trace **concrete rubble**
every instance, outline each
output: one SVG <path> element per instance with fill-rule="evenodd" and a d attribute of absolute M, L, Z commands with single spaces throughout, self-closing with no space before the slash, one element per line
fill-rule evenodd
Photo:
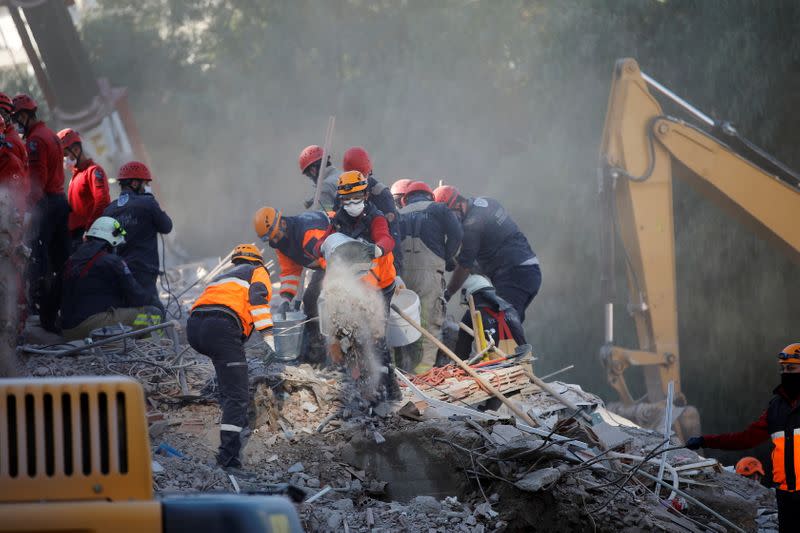
<path fill-rule="evenodd" d="M 121 374 L 139 378 L 146 390 L 156 493 L 229 492 L 290 493 L 298 499 L 297 509 L 307 531 L 366 532 L 411 531 L 433 532 L 554 531 L 777 531 L 774 495 L 770 490 L 728 471 L 654 432 L 637 427 L 607 410 L 600 399 L 575 385 L 554 381 L 548 384 L 581 412 L 577 412 L 530 382 L 515 388 L 514 400 L 538 425 L 532 428 L 512 417 L 506 408 L 474 410 L 462 401 L 447 402 L 444 395 L 428 396 L 425 387 L 403 382 L 403 401 L 371 407 L 358 400 L 358 394 L 342 370 L 263 361 L 254 347 L 250 359 L 252 432 L 244 456 L 244 475 L 232 477 L 215 465 L 219 417 L 213 369 L 208 359 L 190 349 L 182 338 L 178 347 L 167 337 L 154 336 L 69 357 L 53 356 L 64 345 L 30 347 L 20 357 L 24 372 L 37 376 Z M 654 481 L 666 448 L 665 482 L 680 489 L 656 491 Z M 177 272 L 172 272 L 173 292 L 194 292 Z M 203 276 L 214 264 L 187 270 Z"/>

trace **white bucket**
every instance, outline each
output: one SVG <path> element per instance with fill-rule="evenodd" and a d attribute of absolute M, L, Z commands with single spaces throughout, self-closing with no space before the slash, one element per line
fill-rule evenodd
<path fill-rule="evenodd" d="M 417 341 L 421 337 L 421 333 L 393 310 L 391 310 L 389 316 L 386 337 L 387 343 L 390 348 L 405 346 Z M 417 323 L 420 323 L 420 301 L 418 295 L 414 292 L 408 289 L 401 289 L 392 297 L 392 303 L 402 310 L 406 315 Z"/>

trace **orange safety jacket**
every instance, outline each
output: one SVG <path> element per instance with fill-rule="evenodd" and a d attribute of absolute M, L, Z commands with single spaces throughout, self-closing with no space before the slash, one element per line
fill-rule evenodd
<path fill-rule="evenodd" d="M 313 211 L 294 216 L 282 218 L 286 223 L 286 230 L 284 236 L 275 245 L 270 241 L 270 246 L 275 248 L 280 268 L 280 294 L 290 299 L 294 298 L 297 293 L 303 268 L 320 269 L 319 261 L 316 255 L 318 247 L 327 234 L 330 226 L 330 220 L 325 213 Z"/>
<path fill-rule="evenodd" d="M 254 329 L 258 331 L 265 332 L 273 327 L 272 315 L 269 304 L 272 294 L 271 281 L 266 267 L 259 263 L 250 262 L 237 265 L 232 269 L 216 276 L 206 287 L 204 291 L 192 306 L 192 311 L 202 307 L 223 307 L 233 312 L 238 319 L 242 329 L 244 337 L 248 337 Z"/>
<path fill-rule="evenodd" d="M 794 492 L 800 490 L 800 403 L 790 401 L 783 395 L 778 393 L 771 401 L 767 409 L 767 427 L 773 446 L 771 454 L 773 481 L 779 490 Z"/>

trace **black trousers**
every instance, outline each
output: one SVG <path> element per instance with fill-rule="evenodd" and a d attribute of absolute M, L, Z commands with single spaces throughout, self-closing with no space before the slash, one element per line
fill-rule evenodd
<path fill-rule="evenodd" d="M 62 193 L 43 196 L 34 209 L 34 236 L 31 245 L 32 252 L 29 270 L 29 278 L 31 294 L 29 299 L 34 309 L 38 309 L 42 326 L 49 330 L 55 330 L 55 323 L 60 309 L 61 291 L 61 278 L 63 267 L 69 255 L 70 242 L 67 227 L 69 208 L 66 198 Z"/>
<path fill-rule="evenodd" d="M 519 266 L 503 269 L 492 274 L 491 281 L 495 288 L 497 295 L 513 305 L 519 316 L 520 322 L 524 323 L 526 310 L 538 293 L 541 285 L 542 277 L 539 265 L 529 265 L 525 266 Z"/>
<path fill-rule="evenodd" d="M 140 272 L 132 272 L 134 278 L 137 282 L 151 297 L 150 305 L 157 307 L 160 311 L 162 316 L 162 320 L 165 319 L 165 308 L 160 300 L 157 285 L 158 273 Z"/>
<path fill-rule="evenodd" d="M 780 490 L 776 490 L 776 496 L 778 511 L 779 529 L 780 533 L 793 533 L 800 532 L 800 493 L 796 492 L 789 492 Z"/>
<path fill-rule="evenodd" d="M 240 327 L 234 318 L 221 311 L 194 311 L 187 320 L 187 336 L 189 344 L 198 352 L 210 357 L 215 368 L 219 385 L 219 400 L 222 412 L 220 431 L 220 444 L 217 460 L 222 467 L 241 467 L 241 452 L 250 433 L 247 413 L 249 401 L 249 393 L 248 368 L 244 350 L 244 344 Z"/>

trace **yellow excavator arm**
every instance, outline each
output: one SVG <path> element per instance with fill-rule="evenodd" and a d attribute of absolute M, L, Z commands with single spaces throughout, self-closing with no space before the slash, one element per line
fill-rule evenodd
<path fill-rule="evenodd" d="M 635 403 L 623 375 L 629 366 L 643 366 L 648 402 L 656 403 L 665 401 L 669 381 L 674 382 L 675 405 L 686 405 L 681 391 L 673 210 L 673 162 L 677 161 L 691 172 L 680 174 L 707 197 L 753 227 L 762 237 L 774 242 L 800 260 L 800 225 L 786 213 L 800 213 L 800 178 L 779 162 L 738 135 L 728 123 L 717 123 L 642 72 L 634 59 L 620 59 L 615 66 L 601 146 L 599 177 L 603 216 L 603 289 L 605 301 L 605 344 L 601 353 L 609 382 L 618 393 L 623 404 Z M 635 322 L 639 343 L 635 350 L 614 345 L 614 268 L 617 243 L 625 257 L 629 298 L 628 309 Z M 655 93 L 666 99 L 703 125 L 699 127 L 664 114 Z"/>

